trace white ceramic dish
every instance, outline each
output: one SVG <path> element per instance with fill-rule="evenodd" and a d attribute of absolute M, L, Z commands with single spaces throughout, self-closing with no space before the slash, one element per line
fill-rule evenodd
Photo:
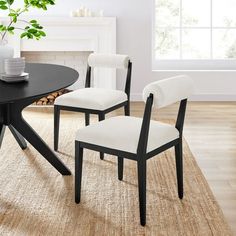
<path fill-rule="evenodd" d="M 20 61 L 22 62 L 4 62 L 5 65 L 18 65 L 25 64 L 25 61 Z"/>
<path fill-rule="evenodd" d="M 10 65 L 21 64 L 25 64 L 25 61 L 11 62 L 4 61 L 5 66 L 6 65 Z"/>
<path fill-rule="evenodd" d="M 24 72 L 25 68 L 26 67 L 12 68 L 7 68 L 6 66 L 5 71 L 6 75 L 13 76 L 17 76 L 18 75 L 19 76 Z"/>
<path fill-rule="evenodd" d="M 6 65 L 5 63 L 5 68 L 14 68 L 25 67 L 25 64 L 21 64 L 11 65 Z"/>
<path fill-rule="evenodd" d="M 25 72 L 21 73 L 23 74 L 17 75 L 13 75 L 1 74 L 0 76 L 3 76 L 7 78 L 18 78 L 23 77 L 29 75 L 29 73 Z"/>
<path fill-rule="evenodd" d="M 25 63 L 15 63 L 9 64 L 5 63 L 4 66 L 7 67 L 14 67 L 25 66 Z"/>
<path fill-rule="evenodd" d="M 4 62 L 5 72 L 8 74 L 18 74 L 22 73 L 22 68 L 25 68 L 25 60 L 21 58 L 17 59 L 19 58 L 13 58 L 11 59 L 6 59 Z"/>
<path fill-rule="evenodd" d="M 14 62 L 18 62 L 25 61 L 25 59 L 23 58 L 9 58 L 4 60 L 9 63 Z"/>
<path fill-rule="evenodd" d="M 9 63 L 14 62 L 20 62 L 18 61 L 22 62 L 20 61 L 25 61 L 25 58 L 23 57 L 21 58 L 11 58 L 5 59 L 5 62 Z"/>
<path fill-rule="evenodd" d="M 15 76 L 13 75 L 18 75 L 18 76 L 22 74 L 24 72 L 25 66 L 25 58 L 8 58 L 10 59 L 5 59 L 4 64 L 5 73 L 8 75 Z"/>
<path fill-rule="evenodd" d="M 11 76 L 4 74 L 3 73 L 0 77 L 0 81 L 1 80 L 8 83 L 15 83 L 19 82 L 28 81 L 29 79 L 29 74 L 27 73 L 22 73 L 21 75 L 17 76 Z"/>

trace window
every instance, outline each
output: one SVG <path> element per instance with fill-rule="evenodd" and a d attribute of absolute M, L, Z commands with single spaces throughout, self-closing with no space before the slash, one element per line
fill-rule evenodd
<path fill-rule="evenodd" d="M 236 0 L 155 0 L 153 47 L 153 69 L 200 69 L 204 70 L 211 69 L 236 69 Z"/>

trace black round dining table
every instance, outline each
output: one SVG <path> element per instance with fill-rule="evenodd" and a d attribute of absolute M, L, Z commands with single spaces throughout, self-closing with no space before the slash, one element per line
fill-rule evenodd
<path fill-rule="evenodd" d="M 70 67 L 49 64 L 27 63 L 25 71 L 29 73 L 29 80 L 24 82 L 12 83 L 7 83 L 0 80 L 0 148 L 4 137 L 5 128 L 8 127 L 20 146 L 23 150 L 27 148 L 27 144 L 25 139 L 55 168 L 63 175 L 71 175 L 70 171 L 62 162 L 43 140 L 37 133 L 27 122 L 23 117 L 22 114 L 23 109 L 30 105 L 37 100 L 54 92 L 60 90 L 69 86 L 76 82 L 79 76 L 78 72 Z"/>

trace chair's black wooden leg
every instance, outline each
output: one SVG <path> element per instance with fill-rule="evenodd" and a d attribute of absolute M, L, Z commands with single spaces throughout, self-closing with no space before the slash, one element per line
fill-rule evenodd
<path fill-rule="evenodd" d="M 125 116 L 130 116 L 130 104 L 128 101 L 127 105 L 124 106 Z"/>
<path fill-rule="evenodd" d="M 118 178 L 120 181 L 123 180 L 123 172 L 124 158 L 122 157 L 118 157 Z"/>
<path fill-rule="evenodd" d="M 5 131 L 6 126 L 4 124 L 0 124 L 0 149 L 2 144 L 2 143 Z"/>
<path fill-rule="evenodd" d="M 21 134 L 11 125 L 8 126 L 11 132 L 20 146 L 23 150 L 27 148 L 27 144 L 25 140 Z"/>
<path fill-rule="evenodd" d="M 140 222 L 142 226 L 145 226 L 146 222 L 146 160 L 147 159 L 143 160 L 140 158 L 137 163 L 138 167 L 138 181 L 139 195 L 139 199 L 140 217 Z"/>
<path fill-rule="evenodd" d="M 81 148 L 79 143 L 77 140 L 75 143 L 75 201 L 77 204 L 80 203 L 81 191 L 82 171 L 83 157 L 83 148 Z"/>
<path fill-rule="evenodd" d="M 89 113 L 85 113 L 85 126 L 88 126 L 90 123 L 90 114 Z"/>
<path fill-rule="evenodd" d="M 99 121 L 101 121 L 105 119 L 105 113 L 99 113 Z M 104 153 L 102 152 L 100 152 L 100 159 L 103 160 L 104 158 Z"/>
<path fill-rule="evenodd" d="M 54 150 L 57 151 L 58 149 L 59 136 L 59 132 L 60 116 L 60 107 L 56 105 L 54 105 Z"/>
<path fill-rule="evenodd" d="M 181 139 L 180 143 L 175 146 L 175 152 L 176 168 L 177 179 L 178 191 L 178 195 L 181 200 L 183 197 L 183 165 L 182 154 L 183 156 L 182 151 L 182 141 Z"/>

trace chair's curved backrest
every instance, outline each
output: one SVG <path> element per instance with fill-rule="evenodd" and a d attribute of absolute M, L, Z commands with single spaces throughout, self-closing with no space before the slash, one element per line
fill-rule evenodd
<path fill-rule="evenodd" d="M 143 98 L 145 102 L 147 98 L 150 94 L 154 94 L 153 101 L 153 105 L 158 108 L 164 107 L 172 104 L 187 98 L 193 93 L 193 82 L 191 78 L 185 75 L 179 75 L 181 76 L 177 76 L 157 81 L 149 84 L 144 88 L 143 93 Z"/>
<path fill-rule="evenodd" d="M 130 58 L 126 55 L 112 54 L 103 54 L 93 53 L 89 55 L 88 60 L 88 65 L 91 67 L 99 67 L 110 68 L 123 69 L 127 69 L 129 65 Z"/>

